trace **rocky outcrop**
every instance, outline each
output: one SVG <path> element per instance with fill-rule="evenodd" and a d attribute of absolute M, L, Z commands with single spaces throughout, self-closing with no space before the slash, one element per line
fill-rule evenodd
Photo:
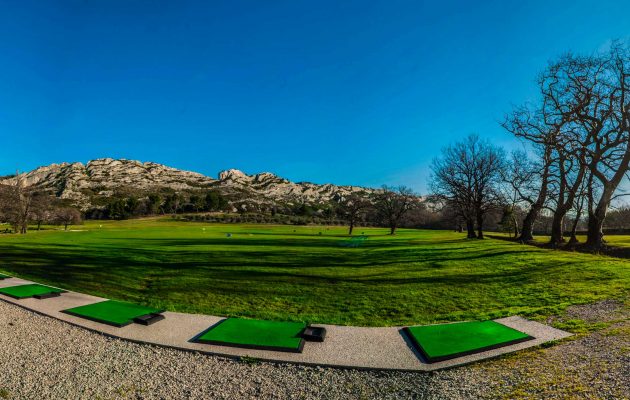
<path fill-rule="evenodd" d="M 254 204 L 293 203 L 322 203 L 341 198 L 355 192 L 369 192 L 373 190 L 354 186 L 338 186 L 330 184 L 321 185 L 305 182 L 295 183 L 268 172 L 252 175 L 248 175 L 239 170 L 231 169 L 220 172 L 218 180 L 195 172 L 180 170 L 156 163 L 121 159 L 104 158 L 90 161 L 86 164 L 80 163 L 62 163 L 41 167 L 22 175 L 27 185 L 55 194 L 57 197 L 68 200 L 84 209 L 88 208 L 98 197 L 107 197 L 122 189 L 143 192 L 166 189 L 182 192 L 204 189 L 215 188 L 229 194 L 239 194 L 237 202 Z M 15 181 L 15 177 L 0 180 L 0 184 L 9 184 Z"/>

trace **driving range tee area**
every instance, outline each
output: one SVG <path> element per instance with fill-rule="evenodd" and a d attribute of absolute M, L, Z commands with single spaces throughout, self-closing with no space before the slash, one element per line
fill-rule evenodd
<path fill-rule="evenodd" d="M 196 342 L 203 343 L 256 349 L 271 350 L 287 352 L 302 352 L 304 341 L 302 334 L 307 327 L 306 323 L 269 321 L 251 319 L 233 318 L 223 320 L 211 327 L 196 338 Z"/>
<path fill-rule="evenodd" d="M 16 299 L 21 299 L 34 297 L 40 299 L 52 297 L 56 297 L 65 292 L 65 291 L 60 289 L 39 284 L 26 284 L 22 285 L 12 286 L 0 288 L 0 293 Z"/>
<path fill-rule="evenodd" d="M 493 321 L 472 321 L 466 322 L 407 327 L 404 330 L 416 348 L 428 362 L 432 363 L 451 359 L 515 344 L 534 339 L 532 336 Z"/>
<path fill-rule="evenodd" d="M 162 310 L 138 305 L 126 302 L 110 300 L 63 310 L 64 313 L 84 318 L 90 320 L 118 327 L 122 327 L 135 322 L 145 325 L 149 325 L 165 318 L 160 314 L 164 311 Z"/>

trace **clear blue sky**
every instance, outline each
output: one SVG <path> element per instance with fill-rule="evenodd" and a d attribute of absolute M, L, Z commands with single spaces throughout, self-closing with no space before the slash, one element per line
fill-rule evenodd
<path fill-rule="evenodd" d="M 406 184 L 424 192 L 430 160 L 448 143 L 474 132 L 505 146 L 514 146 L 514 142 L 497 124 L 512 106 L 535 97 L 534 78 L 549 60 L 569 50 L 591 53 L 607 45 L 611 39 L 630 37 L 630 1 L 592 1 L 296 1 L 37 1 L 3 2 L 0 25 L 0 175 L 51 163 L 109 157 L 154 161 L 215 176 L 220 169 L 237 168 L 249 173 L 270 171 L 294 180 L 375 186 L 385 183 Z"/>

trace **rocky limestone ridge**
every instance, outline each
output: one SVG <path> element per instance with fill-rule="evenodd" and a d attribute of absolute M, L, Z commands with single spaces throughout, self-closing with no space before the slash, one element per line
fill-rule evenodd
<path fill-rule="evenodd" d="M 89 208 L 95 197 L 109 197 L 117 190 L 125 188 L 141 192 L 148 192 L 152 190 L 169 189 L 180 192 L 212 188 L 217 188 L 227 193 L 247 193 L 242 198 L 251 203 L 296 202 L 321 203 L 339 199 L 355 192 L 369 192 L 373 190 L 354 186 L 340 186 L 329 184 L 322 185 L 305 182 L 295 183 L 268 172 L 252 175 L 248 175 L 239 170 L 231 169 L 220 172 L 217 180 L 199 173 L 181 170 L 156 163 L 122 159 L 103 158 L 90 161 L 86 164 L 80 162 L 55 164 L 41 167 L 22 175 L 27 185 L 54 193 L 57 197 L 68 200 L 84 209 Z M 16 177 L 0 180 L 0 184 L 14 184 Z"/>

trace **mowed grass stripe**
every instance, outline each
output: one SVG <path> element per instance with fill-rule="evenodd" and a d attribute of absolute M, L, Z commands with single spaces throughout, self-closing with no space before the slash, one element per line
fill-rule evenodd
<path fill-rule="evenodd" d="M 529 335 L 494 321 L 473 321 L 457 323 L 407 327 L 406 331 L 421 352 L 429 362 L 440 361 L 509 345 L 532 339 Z"/>
<path fill-rule="evenodd" d="M 303 345 L 303 341 L 301 334 L 306 327 L 305 323 L 269 321 L 235 318 L 229 318 L 220 322 L 205 332 L 196 339 L 197 342 L 231 346 L 249 348 L 267 349 L 271 350 L 293 352 L 301 352 Z"/>
<path fill-rule="evenodd" d="M 39 284 L 26 284 L 22 285 L 0 288 L 0 293 L 14 298 L 20 299 L 34 297 L 32 296 L 45 295 L 51 293 L 63 293 L 63 290 Z"/>
<path fill-rule="evenodd" d="M 64 310 L 65 313 L 95 321 L 115 326 L 124 326 L 133 322 L 133 319 L 148 314 L 159 313 L 162 311 L 155 308 L 147 307 L 126 302 L 110 300 Z"/>

